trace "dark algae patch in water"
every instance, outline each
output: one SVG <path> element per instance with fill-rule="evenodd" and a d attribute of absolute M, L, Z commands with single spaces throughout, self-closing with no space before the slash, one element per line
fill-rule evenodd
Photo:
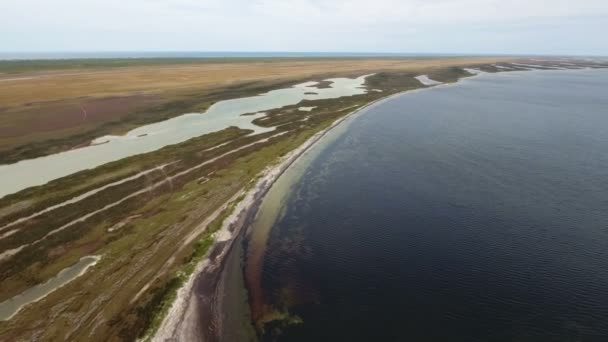
<path fill-rule="evenodd" d="M 450 86 L 408 93 L 375 106 L 356 119 L 343 134 L 325 146 L 308 165 L 282 201 L 265 246 L 249 246 L 264 249 L 261 280 L 267 316 L 258 318 L 258 331 L 263 341 L 608 341 L 608 173 L 607 70 L 570 70 L 521 72 L 482 75 Z"/>

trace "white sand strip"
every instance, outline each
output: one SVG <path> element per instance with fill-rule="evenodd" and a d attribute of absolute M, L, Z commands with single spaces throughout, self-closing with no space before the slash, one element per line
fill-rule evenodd
<path fill-rule="evenodd" d="M 551 68 L 551 67 L 544 65 L 529 64 L 519 63 L 510 63 L 513 65 L 519 67 L 531 68 L 536 69 L 540 68 L 541 69 Z"/>
<path fill-rule="evenodd" d="M 426 75 L 422 75 L 415 77 L 415 78 L 424 85 L 427 86 L 432 86 L 440 84 L 442 84 L 442 82 L 439 82 L 431 79 Z"/>
<path fill-rule="evenodd" d="M 485 72 L 478 69 L 472 68 L 464 68 L 462 69 L 470 73 L 471 74 L 475 75 L 484 73 Z"/>
<path fill-rule="evenodd" d="M 163 171 L 164 168 L 176 162 L 171 162 L 143 171 L 132 176 L 107 184 L 103 186 L 87 192 L 55 205 L 50 206 L 44 209 L 25 217 L 20 218 L 1 227 L 0 226 L 0 231 L 3 231 L 17 224 L 27 221 L 61 207 L 81 201 L 111 187 L 117 186 L 139 178 L 156 171 Z M 12 234 L 5 234 L 0 237 L 2 239 Z"/>
<path fill-rule="evenodd" d="M 309 112 L 316 108 L 318 106 L 312 106 L 310 107 L 299 107 L 298 110 L 301 111 Z"/>

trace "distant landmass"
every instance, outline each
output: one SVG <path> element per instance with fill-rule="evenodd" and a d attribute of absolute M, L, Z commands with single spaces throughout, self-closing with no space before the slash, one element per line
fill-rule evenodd
<path fill-rule="evenodd" d="M 377 52 L 235 52 L 223 51 L 212 52 L 190 51 L 108 51 L 102 52 L 88 51 L 80 52 L 0 52 L 0 60 L 26 60 L 49 59 L 71 59 L 94 58 L 252 58 L 261 57 L 278 58 L 282 57 L 286 58 L 307 57 L 401 57 L 424 56 L 482 56 L 482 55 L 455 53 L 437 53 L 423 52 L 405 53 Z M 483 56 L 488 56 L 488 54 L 483 54 Z"/>

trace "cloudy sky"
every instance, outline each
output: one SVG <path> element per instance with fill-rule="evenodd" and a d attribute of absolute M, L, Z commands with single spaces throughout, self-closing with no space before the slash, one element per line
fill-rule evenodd
<path fill-rule="evenodd" d="M 608 0 L 102 0 L 0 0 L 0 52 L 25 51 L 240 51 L 359 52 L 545 54 L 579 54 L 608 55 Z"/>

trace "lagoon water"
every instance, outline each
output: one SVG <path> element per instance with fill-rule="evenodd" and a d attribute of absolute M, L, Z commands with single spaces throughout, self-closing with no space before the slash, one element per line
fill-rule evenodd
<path fill-rule="evenodd" d="M 264 302 L 302 319 L 303 323 L 272 330 L 279 341 L 608 341 L 608 95 L 608 70 L 571 70 L 518 72 L 482 75 L 451 85 L 411 92 L 371 107 L 331 140 L 317 147 L 313 158 L 305 159 L 282 177 L 292 179 L 279 209 L 270 205 L 277 217 L 269 219 L 263 204 L 260 216 L 268 227 L 268 240 L 261 245 L 249 244 L 250 254 L 265 251 L 260 271 Z"/>
<path fill-rule="evenodd" d="M 0 197 L 31 187 L 41 185 L 53 180 L 84 170 L 94 168 L 101 165 L 135 155 L 154 151 L 166 146 L 178 143 L 232 126 L 252 130 L 255 134 L 275 129 L 261 127 L 251 123 L 254 119 L 265 116 L 263 111 L 296 104 L 303 100 L 321 100 L 362 94 L 367 91 L 363 86 L 367 75 L 356 78 L 338 78 L 330 79 L 330 88 L 316 88 L 317 82 L 307 82 L 287 88 L 270 91 L 260 95 L 216 102 L 205 113 L 188 113 L 163 121 L 139 127 L 122 136 L 106 136 L 95 139 L 92 145 L 59 153 L 0 166 Z M 244 116 L 253 113 L 257 114 Z"/>
<path fill-rule="evenodd" d="M 77 263 L 62 270 L 54 277 L 43 283 L 36 285 L 13 297 L 5 301 L 0 303 L 0 321 L 4 321 L 11 318 L 27 305 L 38 301 L 59 288 L 67 284 L 78 277 L 84 274 L 88 269 L 96 264 L 102 257 L 94 255 L 82 257 Z"/>

